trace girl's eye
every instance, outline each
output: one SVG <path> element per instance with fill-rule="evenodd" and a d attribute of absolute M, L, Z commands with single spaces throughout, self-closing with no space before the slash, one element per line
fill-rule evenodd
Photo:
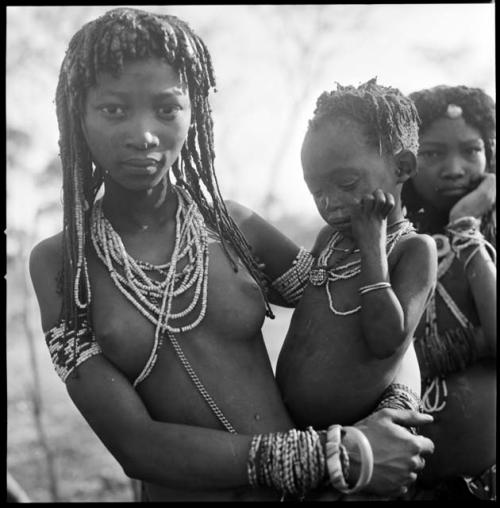
<path fill-rule="evenodd" d="M 465 152 L 467 156 L 471 157 L 475 157 L 484 150 L 480 147 L 474 146 L 472 146 L 470 147 L 465 148 L 464 152 Z"/>
<path fill-rule="evenodd" d="M 437 159 L 438 158 L 443 155 L 442 152 L 435 150 L 425 150 L 419 152 L 418 155 L 423 158 L 427 160 Z"/>
<path fill-rule="evenodd" d="M 116 105 L 105 105 L 100 108 L 100 111 L 104 113 L 106 116 L 116 118 L 120 118 L 124 116 L 125 114 L 125 110 L 122 106 Z"/>
<path fill-rule="evenodd" d="M 161 118 L 169 120 L 174 119 L 177 115 L 178 112 L 182 109 L 181 106 L 177 105 L 164 105 L 166 106 L 162 106 L 158 109 L 158 113 Z"/>

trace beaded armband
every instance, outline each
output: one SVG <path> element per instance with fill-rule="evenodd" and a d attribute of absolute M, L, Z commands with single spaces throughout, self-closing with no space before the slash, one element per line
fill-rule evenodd
<path fill-rule="evenodd" d="M 82 319 L 76 334 L 73 328 L 68 327 L 63 319 L 55 326 L 45 333 L 45 340 L 49 350 L 52 362 L 56 372 L 63 382 L 65 382 L 70 373 L 79 365 L 94 355 L 102 353 L 99 345 L 96 341 L 93 332 L 86 319 Z"/>
<path fill-rule="evenodd" d="M 391 383 L 384 391 L 381 397 L 381 399 L 375 411 L 385 408 L 402 409 L 407 409 L 415 411 L 419 411 L 421 408 L 421 403 L 419 395 L 418 395 L 406 385 L 397 383 Z"/>
<path fill-rule="evenodd" d="M 278 292 L 287 303 L 295 305 L 299 301 L 308 282 L 309 278 L 309 273 L 313 265 L 313 256 L 305 248 L 301 247 L 290 268 L 271 283 L 272 288 Z"/>

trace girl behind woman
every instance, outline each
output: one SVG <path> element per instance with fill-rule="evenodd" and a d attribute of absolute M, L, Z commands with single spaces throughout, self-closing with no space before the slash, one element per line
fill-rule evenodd
<path fill-rule="evenodd" d="M 436 443 L 436 451 L 422 474 L 421 483 L 433 490 L 432 497 L 446 499 L 466 494 L 485 499 L 495 499 L 496 452 L 496 250 L 495 179 L 495 105 L 492 99 L 480 89 L 461 86 L 439 86 L 411 94 L 422 122 L 419 135 L 418 173 L 403 188 L 403 200 L 409 217 L 421 233 L 433 234 L 438 248 L 438 279 L 435 293 L 417 330 L 415 345 L 422 375 L 422 398 L 424 410 L 435 417 L 434 423 L 422 431 Z"/>

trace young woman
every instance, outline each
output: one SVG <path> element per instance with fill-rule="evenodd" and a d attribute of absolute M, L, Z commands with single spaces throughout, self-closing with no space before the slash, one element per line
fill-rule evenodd
<path fill-rule="evenodd" d="M 422 373 L 424 409 L 436 418 L 424 431 L 436 443 L 436 452 L 430 460 L 421 478 L 424 485 L 434 490 L 433 497 L 444 498 L 467 496 L 468 492 L 483 499 L 495 499 L 496 448 L 496 252 L 495 177 L 494 173 L 495 147 L 495 106 L 493 100 L 479 88 L 441 86 L 411 94 L 422 122 L 419 137 L 418 173 L 403 188 L 403 200 L 409 216 L 420 231 L 434 236 L 438 249 L 439 262 L 437 287 L 416 334 L 416 349 Z"/>
<path fill-rule="evenodd" d="M 30 269 L 41 312 L 42 326 L 54 364 L 77 408 L 129 476 L 145 481 L 147 500 L 156 501 L 279 499 L 283 495 L 301 496 L 329 479 L 325 448 L 329 441 L 327 431 L 295 430 L 281 400 L 261 333 L 263 320 L 270 312 L 266 284 L 285 271 L 299 255 L 299 248 L 253 213 L 237 204 L 222 201 L 214 171 L 213 124 L 207 96 L 215 84 L 210 56 L 202 40 L 181 19 L 120 7 L 83 26 L 72 39 L 62 65 L 56 98 L 63 174 L 64 219 L 62 232 L 41 242 L 32 250 Z M 420 425 L 433 419 L 414 412 L 385 410 L 350 428 L 338 446 L 364 479 L 361 483 L 376 492 L 401 492 L 413 479 L 421 457 L 433 451 L 431 440 L 413 435 L 401 425 Z M 363 461 L 353 452 L 364 449 Z M 255 258 L 265 265 L 265 273 L 260 270 Z"/>

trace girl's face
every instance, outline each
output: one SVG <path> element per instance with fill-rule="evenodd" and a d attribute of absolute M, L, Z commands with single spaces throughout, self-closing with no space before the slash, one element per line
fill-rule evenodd
<path fill-rule="evenodd" d="M 122 74 L 117 78 L 107 73 L 103 73 L 98 76 L 97 84 L 87 92 L 85 116 L 82 124 L 86 139 L 96 165 L 100 166 L 106 173 L 107 177 L 129 190 L 147 190 L 158 184 L 178 157 L 187 135 L 191 119 L 191 106 L 187 90 L 182 88 L 177 72 L 161 59 L 153 58 L 144 60 L 125 63 Z"/>
<path fill-rule="evenodd" d="M 356 122 L 344 121 L 327 122 L 320 125 L 317 129 L 308 131 L 303 144 L 301 155 L 304 179 L 314 199 L 320 215 L 333 229 L 346 231 L 350 229 L 351 208 L 358 203 L 364 194 L 370 194 L 378 188 L 391 193 L 397 198 L 396 186 L 397 182 L 396 169 L 386 158 L 380 156 L 377 149 L 369 144 L 361 127 Z"/>
<path fill-rule="evenodd" d="M 420 136 L 419 141 L 420 145 L 418 157 L 418 171 L 413 180 L 414 188 L 423 200 L 442 210 L 450 209 L 458 200 L 473 189 L 478 183 L 481 176 L 486 171 L 486 163 L 485 146 L 479 131 L 475 128 L 467 124 L 463 117 L 453 119 L 441 118 L 432 123 Z"/>

